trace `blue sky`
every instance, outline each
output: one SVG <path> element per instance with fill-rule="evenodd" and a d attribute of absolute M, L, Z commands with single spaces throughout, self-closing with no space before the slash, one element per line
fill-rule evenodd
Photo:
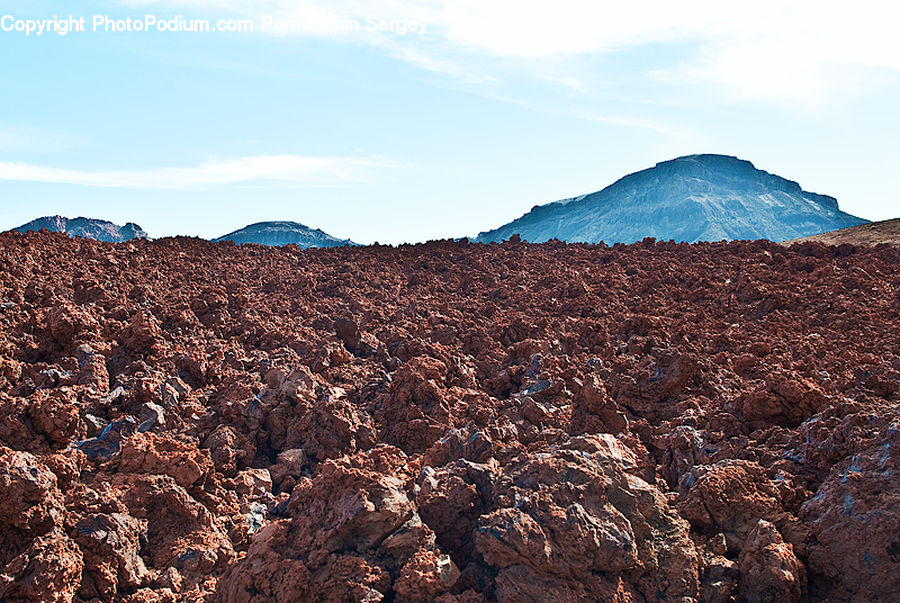
<path fill-rule="evenodd" d="M 131 0 L 74 3 L 3 0 L 0 14 L 10 31 L 0 31 L 0 228 L 11 228 L 41 215 L 87 216 L 140 223 L 152 236 L 183 234 L 214 237 L 260 220 L 295 220 L 359 242 L 397 243 L 476 234 L 511 220 L 538 204 L 601 189 L 625 174 L 680 155 L 707 152 L 737 155 L 814 191 L 836 196 L 844 210 L 873 220 L 898 217 L 900 181 L 900 44 L 893 30 L 900 15 L 886 2 L 760 2 L 744 5 L 707 1 L 614 3 L 578 0 L 536 2 L 501 0 L 335 1 Z M 175 18 L 253 22 L 253 32 L 93 31 L 93 15 L 163 21 Z M 86 32 L 24 34 L 15 24 L 69 16 L 86 18 Z M 375 18 L 395 21 L 394 31 L 366 31 Z M 426 25 L 425 34 L 396 32 L 396 23 Z M 304 25 L 305 31 L 273 32 L 274 25 Z M 358 21 L 360 31 L 338 31 L 334 24 Z"/>

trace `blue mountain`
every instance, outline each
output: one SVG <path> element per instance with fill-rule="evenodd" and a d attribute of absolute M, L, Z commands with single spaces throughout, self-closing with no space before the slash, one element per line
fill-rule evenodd
<path fill-rule="evenodd" d="M 300 223 L 288 221 L 271 221 L 252 224 L 213 240 L 217 241 L 232 241 L 239 244 L 252 243 L 270 246 L 281 246 L 291 244 L 295 244 L 303 248 L 319 247 L 317 248 L 338 247 L 348 245 L 352 246 L 356 244 L 347 239 L 340 239 L 330 235 L 318 229 L 312 229 Z"/>
<path fill-rule="evenodd" d="M 138 238 L 147 238 L 147 233 L 138 225 L 130 222 L 122 226 L 103 220 L 91 218 L 80 217 L 72 219 L 57 215 L 38 218 L 14 229 L 20 232 L 37 231 L 44 229 L 54 232 L 63 232 L 73 237 L 77 236 L 109 242 L 120 242 Z"/>
<path fill-rule="evenodd" d="M 524 241 L 539 242 L 555 239 L 570 242 L 608 243 L 631 243 L 647 237 L 684 242 L 751 239 L 789 240 L 862 224 L 869 222 L 841 211 L 835 198 L 805 191 L 797 183 L 758 169 L 748 161 L 725 155 L 702 154 L 687 156 L 659 163 L 654 167 L 628 175 L 600 191 L 574 198 L 535 207 L 527 214 L 499 228 L 481 233 L 476 240 L 481 242 L 502 241 L 517 233 Z"/>

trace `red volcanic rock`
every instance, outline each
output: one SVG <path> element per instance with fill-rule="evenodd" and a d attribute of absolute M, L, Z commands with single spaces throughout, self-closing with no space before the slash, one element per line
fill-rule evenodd
<path fill-rule="evenodd" d="M 84 516 L 75 527 L 75 541 L 84 554 L 86 576 L 83 580 L 79 592 L 80 596 L 88 599 L 96 597 L 112 600 L 120 590 L 128 590 L 138 588 L 149 582 L 150 573 L 140 555 L 142 539 L 146 538 L 147 524 L 129 515 L 118 513 L 95 513 Z"/>
<path fill-rule="evenodd" d="M 248 438 L 229 425 L 220 424 L 215 429 L 205 440 L 204 447 L 209 449 L 211 459 L 217 471 L 225 477 L 232 477 L 237 473 L 238 469 L 246 467 L 252 460 L 254 455 Z"/>
<path fill-rule="evenodd" d="M 236 564 L 220 583 L 220 599 L 224 601 L 380 600 L 389 592 L 396 591 L 402 601 L 427 601 L 451 588 L 458 573 L 447 556 L 436 547 L 434 534 L 420 519 L 399 478 L 394 476 L 407 460 L 399 450 L 379 447 L 370 453 L 347 457 L 341 462 L 328 461 L 317 478 L 298 483 L 286 507 L 289 518 L 276 521 L 255 535 L 246 558 Z"/>
<path fill-rule="evenodd" d="M 767 477 L 763 468 L 756 463 L 742 460 L 724 460 L 709 467 L 699 466 L 681 479 L 680 486 L 688 491 L 680 498 L 678 507 L 681 514 L 695 526 L 708 532 L 724 534 L 729 551 L 740 551 L 745 540 L 761 518 L 782 526 L 791 519 L 783 510 L 781 494 L 774 483 Z"/>
<path fill-rule="evenodd" d="M 408 452 L 421 452 L 428 448 L 453 426 L 451 401 L 447 399 L 448 395 L 446 382 L 447 368 L 445 364 L 436 359 L 417 357 L 400 367 L 391 383 L 390 388 L 377 416 L 384 425 L 383 440 L 397 445 Z"/>
<path fill-rule="evenodd" d="M 660 348 L 651 348 L 652 354 L 640 359 L 636 362 L 628 361 L 626 366 L 619 362 L 620 370 L 611 375 L 609 380 L 611 396 L 620 404 L 626 407 L 639 416 L 657 417 L 668 412 L 667 406 L 678 401 L 679 396 L 697 375 L 698 367 L 695 359 L 690 355 L 664 350 Z M 636 341 L 633 336 L 629 341 L 629 354 Z"/>
<path fill-rule="evenodd" d="M 30 453 L 5 449 L 0 450 L 0 521 L 4 527 L 2 535 L 4 539 L 3 553 L 8 554 L 10 550 L 10 539 L 15 539 L 15 530 L 22 531 L 21 537 L 27 537 L 31 532 L 42 534 L 61 524 L 64 516 L 63 496 L 57 486 L 57 478 L 39 459 Z"/>
<path fill-rule="evenodd" d="M 435 467 L 443 465 L 458 459 L 465 459 L 477 463 L 483 462 L 491 458 L 493 454 L 493 442 L 488 434 L 471 426 L 459 430 L 455 429 L 449 430 L 446 435 L 428 449 L 423 456 L 423 463 Z"/>
<path fill-rule="evenodd" d="M 309 464 L 308 458 L 302 449 L 289 449 L 278 454 L 276 463 L 270 466 L 269 470 L 272 481 L 282 490 L 289 490 L 288 485 L 293 486 L 296 479 L 302 476 L 304 470 Z M 290 480 L 289 484 L 284 480 Z"/>
<path fill-rule="evenodd" d="M 900 324 L 897 320 L 900 255 L 893 247 L 784 247 L 766 242 L 678 244 L 648 241 L 628 246 L 432 243 L 426 245 L 308 250 L 215 244 L 183 238 L 111 244 L 44 233 L 3 233 L 0 240 L 0 601 L 98 602 L 431 601 L 469 603 L 499 601 L 891 601 L 900 589 L 900 492 L 897 485 L 900 413 Z"/>
<path fill-rule="evenodd" d="M 627 431 L 628 423 L 626 416 L 611 397 L 607 393 L 601 381 L 594 375 L 590 375 L 573 400 L 571 419 L 568 431 L 574 435 L 599 432 L 616 433 Z"/>
<path fill-rule="evenodd" d="M 131 352 L 140 355 L 153 353 L 158 346 L 160 335 L 160 331 L 157 323 L 157 319 L 151 314 L 141 309 L 130 319 L 121 337 L 122 345 Z"/>
<path fill-rule="evenodd" d="M 900 592 L 900 483 L 897 478 L 900 467 L 900 421 L 895 420 L 884 429 L 870 445 L 834 467 L 815 495 L 803 505 L 800 518 L 811 527 L 809 551 L 810 593 L 816 596 L 847 600 L 855 599 L 888 600 Z"/>
<path fill-rule="evenodd" d="M 767 379 L 765 385 L 742 396 L 740 401 L 743 417 L 751 424 L 766 424 L 777 423 L 792 426 L 798 425 L 814 414 L 826 408 L 828 401 L 819 386 L 808 378 L 793 378 L 781 375 L 773 375 Z"/>
<path fill-rule="evenodd" d="M 243 498 L 253 498 L 254 496 L 271 492 L 272 488 L 272 478 L 268 469 L 249 469 L 238 473 L 238 474 L 232 481 L 235 492 Z"/>
<path fill-rule="evenodd" d="M 400 574 L 393 587 L 397 594 L 398 601 L 433 601 L 439 599 L 449 602 L 457 598 L 446 593 L 455 585 L 460 573 L 451 560 L 449 556 L 437 554 L 433 551 L 419 551 L 401 569 Z M 444 597 L 438 597 L 443 593 Z"/>
<path fill-rule="evenodd" d="M 340 366 L 349 362 L 352 357 L 345 347 L 338 344 L 329 343 L 319 349 L 311 366 L 312 370 L 318 373 L 326 369 Z"/>
<path fill-rule="evenodd" d="M 219 573 L 235 561 L 235 557 L 232 544 L 210 509 L 195 498 L 168 476 L 147 476 L 120 474 L 109 483 L 109 490 L 119 497 L 118 502 L 131 511 L 142 526 L 146 526 L 145 543 L 140 552 L 148 566 L 157 570 L 173 568 L 194 582 L 208 579 L 211 574 Z"/>
<path fill-rule="evenodd" d="M 429 527 L 434 530 L 442 546 L 461 564 L 471 559 L 474 545 L 474 536 L 479 518 L 491 508 L 492 485 L 497 476 L 496 462 L 485 465 L 462 461 L 457 461 L 436 469 L 427 466 L 423 468 L 417 480 L 415 501 L 418 507 L 420 515 Z"/>
<path fill-rule="evenodd" d="M 689 536 L 689 525 L 670 508 L 666 499 L 656 488 L 627 472 L 635 457 L 625 446 L 608 444 L 603 439 L 587 436 L 531 458 L 526 457 L 504 469 L 494 486 L 495 510 L 481 516 L 475 537 L 476 547 L 486 563 L 498 570 L 498 583 L 518 584 L 523 581 L 538 584 L 564 598 L 581 597 L 604 601 L 619 591 L 631 597 L 691 598 L 698 596 L 697 554 Z M 513 590 L 501 588 L 497 600 L 518 600 Z M 608 577 L 628 574 L 627 584 Z"/>
<path fill-rule="evenodd" d="M 11 389 L 13 384 L 18 382 L 21 376 L 21 365 L 14 360 L 7 358 L 0 358 L 0 386 L 5 390 Z"/>
<path fill-rule="evenodd" d="M 54 307 L 47 317 L 47 327 L 52 341 L 65 350 L 70 350 L 79 341 L 92 336 L 99 330 L 98 320 L 86 310 L 64 303 Z"/>
<path fill-rule="evenodd" d="M 740 594 L 749 603 L 772 603 L 783 602 L 787 603 L 800 601 L 805 580 L 805 568 L 794 554 L 792 546 L 786 543 L 774 525 L 764 520 L 760 520 L 743 545 L 739 559 L 740 585 Z"/>
<path fill-rule="evenodd" d="M 0 580 L 0 599 L 7 601 L 70 601 L 78 588 L 78 582 L 83 566 L 82 553 L 62 529 L 65 516 L 65 507 L 62 494 L 58 487 L 56 476 L 39 460 L 29 453 L 1 449 L 0 454 L 0 562 L 4 567 Z"/>
<path fill-rule="evenodd" d="M 179 441 L 169 436 L 160 436 L 150 433 L 134 435 L 123 440 L 121 455 L 117 461 L 118 471 L 171 476 L 177 484 L 184 488 L 190 488 L 212 473 L 213 467 L 211 460 L 193 444 Z"/>
<path fill-rule="evenodd" d="M 62 603 L 72 601 L 78 587 L 84 565 L 81 551 L 61 530 L 57 529 L 33 540 L 28 548 L 6 564 L 3 572 L 0 576 L 0 599 L 11 602 L 22 601 L 38 601 L 52 603 Z"/>
<path fill-rule="evenodd" d="M 107 393 L 110 385 L 108 372 L 105 359 L 102 355 L 92 349 L 90 345 L 85 344 L 78 347 L 76 351 L 79 363 L 78 384 L 87 386 L 94 395 L 101 395 Z"/>
<path fill-rule="evenodd" d="M 86 434 L 86 428 L 79 414 L 79 404 L 72 392 L 61 389 L 46 389 L 37 391 L 32 395 L 28 411 L 33 426 L 36 432 L 46 437 L 50 445 L 54 447 L 64 447 L 74 440 L 79 439 Z"/>

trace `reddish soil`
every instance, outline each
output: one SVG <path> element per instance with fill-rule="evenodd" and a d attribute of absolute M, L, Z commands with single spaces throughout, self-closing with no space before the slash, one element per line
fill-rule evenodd
<path fill-rule="evenodd" d="M 818 242 L 830 245 L 852 244 L 858 246 L 875 246 L 882 243 L 900 245 L 900 218 L 890 220 L 880 221 L 828 232 L 821 234 L 785 242 L 789 245 L 806 242 Z"/>
<path fill-rule="evenodd" d="M 110 244 L 45 233 L 0 236 L 0 601 L 204 601 L 386 601 L 889 601 L 900 591 L 900 249 L 754 243 L 614 246 L 438 243 L 397 248 L 273 249 L 181 239 Z"/>

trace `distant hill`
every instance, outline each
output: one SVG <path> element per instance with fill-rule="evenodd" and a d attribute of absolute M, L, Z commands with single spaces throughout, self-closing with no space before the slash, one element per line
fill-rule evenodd
<path fill-rule="evenodd" d="M 72 219 L 57 215 L 38 218 L 14 229 L 20 232 L 36 231 L 44 229 L 54 232 L 63 232 L 73 237 L 78 236 L 108 242 L 120 242 L 138 238 L 148 238 L 147 233 L 138 225 L 130 222 L 121 226 L 105 220 L 81 217 Z"/>
<path fill-rule="evenodd" d="M 836 245 L 847 243 L 862 246 L 872 246 L 882 243 L 888 243 L 900 246 L 900 218 L 889 220 L 874 222 L 824 233 L 817 235 L 787 241 L 786 244 L 792 244 L 810 241 L 815 241 L 831 245 Z"/>
<path fill-rule="evenodd" d="M 766 239 L 782 241 L 866 223 L 868 221 L 840 211 L 836 198 L 804 191 L 797 183 L 755 168 L 752 163 L 731 156 L 704 154 L 681 157 L 629 175 L 600 191 L 571 199 L 534 207 L 529 213 L 497 229 L 481 233 L 476 240 L 481 242 L 502 241 L 516 233 L 529 242 L 541 242 L 556 238 L 566 242 L 614 243 L 618 242 L 631 243 L 647 237 L 687 242 L 746 239 Z"/>
<path fill-rule="evenodd" d="M 271 221 L 252 224 L 216 239 L 213 241 L 232 241 L 239 244 L 253 243 L 271 246 L 281 246 L 291 244 L 295 244 L 303 248 L 319 247 L 319 248 L 357 245 L 348 239 L 339 239 L 318 229 L 312 229 L 300 223 L 287 221 Z"/>

